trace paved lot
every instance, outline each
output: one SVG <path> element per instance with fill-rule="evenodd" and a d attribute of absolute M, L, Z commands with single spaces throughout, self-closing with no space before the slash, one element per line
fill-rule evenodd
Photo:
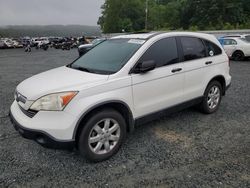
<path fill-rule="evenodd" d="M 135 132 L 129 135 L 126 142 L 116 156 L 107 161 L 96 164 L 89 163 L 76 152 L 46 149 L 32 141 L 24 139 L 14 130 L 7 116 L 9 108 L 13 100 L 13 93 L 16 86 L 19 82 L 37 73 L 69 63 L 77 57 L 77 50 L 67 51 L 56 50 L 40 51 L 34 51 L 30 53 L 24 53 L 22 49 L 16 50 L 0 50 L 0 187 L 78 187 L 150 187 L 154 186 L 171 187 L 250 187 L 250 62 L 231 62 L 231 73 L 233 77 L 232 86 L 223 100 L 217 113 L 210 115 L 204 115 L 192 108 L 178 113 L 173 114 L 136 128 Z"/>

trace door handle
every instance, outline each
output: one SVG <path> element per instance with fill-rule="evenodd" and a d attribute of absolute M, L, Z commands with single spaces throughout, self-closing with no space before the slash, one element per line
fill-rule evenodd
<path fill-rule="evenodd" d="M 172 73 L 179 72 L 183 69 L 181 68 L 177 68 L 175 69 L 174 69 L 171 71 Z"/>
<path fill-rule="evenodd" d="M 208 65 L 214 63 L 212 61 L 208 61 L 204 64 Z"/>

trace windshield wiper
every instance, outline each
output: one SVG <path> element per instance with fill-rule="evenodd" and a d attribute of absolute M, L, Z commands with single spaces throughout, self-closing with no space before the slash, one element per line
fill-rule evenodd
<path fill-rule="evenodd" d="M 107 75 L 115 73 L 114 71 L 104 71 L 91 69 L 79 66 L 73 66 L 71 63 L 71 66 L 67 66 L 67 67 L 78 70 L 82 71 L 96 74 L 100 74 Z"/>
<path fill-rule="evenodd" d="M 84 67 L 79 67 L 81 66 L 75 67 L 71 66 L 71 68 L 82 71 L 92 73 L 96 73 L 94 71 Z"/>

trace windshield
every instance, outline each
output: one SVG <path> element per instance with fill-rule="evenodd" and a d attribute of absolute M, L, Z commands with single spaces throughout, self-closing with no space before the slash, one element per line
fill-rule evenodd
<path fill-rule="evenodd" d="M 111 39 L 106 41 L 105 41 L 98 45 L 88 52 L 83 56 L 75 61 L 70 67 L 76 69 L 84 71 L 89 72 L 100 74 L 111 74 L 115 73 L 121 69 L 132 56 L 140 47 L 145 41 L 144 40 L 130 39 Z"/>

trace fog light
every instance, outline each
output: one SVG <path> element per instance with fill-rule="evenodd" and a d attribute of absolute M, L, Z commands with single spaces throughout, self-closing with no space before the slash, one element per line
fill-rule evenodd
<path fill-rule="evenodd" d="M 36 141 L 40 144 L 45 144 L 46 143 L 45 139 L 41 136 L 38 136 L 36 139 Z"/>

